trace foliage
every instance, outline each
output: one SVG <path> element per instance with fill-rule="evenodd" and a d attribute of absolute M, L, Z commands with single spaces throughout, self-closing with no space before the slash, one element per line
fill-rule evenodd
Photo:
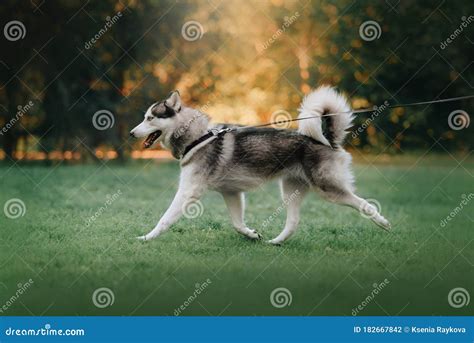
<path fill-rule="evenodd" d="M 173 89 L 178 88 L 188 104 L 200 107 L 218 121 L 230 121 L 251 124 L 270 120 L 272 112 L 284 109 L 294 114 L 302 97 L 319 84 L 331 83 L 352 97 L 354 107 L 402 103 L 466 95 L 472 92 L 472 26 L 470 22 L 451 43 L 441 46 L 473 12 L 473 2 L 455 6 L 449 3 L 436 4 L 428 1 L 382 2 L 344 1 L 230 1 L 218 2 L 158 0 L 108 0 L 91 2 L 54 0 L 42 2 L 5 0 L 0 7 L 3 28 L 10 20 L 20 20 L 26 28 L 25 39 L 10 41 L 2 37 L 0 53 L 0 123 L 2 127 L 17 115 L 17 107 L 32 101 L 36 105 L 0 138 L 5 154 L 13 160 L 16 151 L 32 150 L 47 151 L 77 151 L 95 158 L 95 150 L 101 148 L 114 149 L 122 159 L 135 145 L 127 140 L 128 130 L 141 119 L 141 115 L 151 102 L 164 97 Z M 472 128 L 456 131 L 449 127 L 447 117 L 455 109 L 469 110 L 471 101 L 383 111 L 358 135 L 348 142 L 355 148 L 401 152 L 410 149 L 470 149 L 473 142 Z M 115 125 L 108 130 L 98 131 L 92 125 L 93 113 L 105 109 L 114 113 Z M 369 19 L 381 26 L 380 38 L 369 41 L 362 39 L 358 28 Z M 192 42 L 183 38 L 182 28 L 191 19 L 202 25 L 202 37 Z M 92 44 L 91 40 L 101 32 L 107 22 L 119 12 L 123 15 Z M 359 116 L 355 124 L 360 127 L 371 113 Z"/>

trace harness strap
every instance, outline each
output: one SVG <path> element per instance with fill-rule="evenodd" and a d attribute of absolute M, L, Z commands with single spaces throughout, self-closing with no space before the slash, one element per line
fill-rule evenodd
<path fill-rule="evenodd" d="M 181 157 L 181 159 L 183 159 L 187 153 L 197 146 L 198 145 L 215 136 L 221 136 L 224 134 L 233 130 L 232 128 L 224 128 L 219 130 L 214 128 L 214 129 L 209 130 L 208 133 L 207 133 L 191 143 L 187 146 L 186 147 Z"/>

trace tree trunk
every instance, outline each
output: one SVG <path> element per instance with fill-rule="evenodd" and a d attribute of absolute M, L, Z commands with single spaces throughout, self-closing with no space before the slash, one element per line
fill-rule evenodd
<path fill-rule="evenodd" d="M 5 159 L 8 160 L 15 160 L 14 154 L 16 145 L 17 143 L 17 137 L 12 134 L 12 130 L 10 128 L 4 135 L 3 145 L 3 149 L 7 158 Z"/>
<path fill-rule="evenodd" d="M 6 84 L 6 95 L 8 103 L 7 110 L 8 108 L 8 112 L 6 116 L 6 123 L 10 122 L 16 115 L 16 101 L 18 97 L 19 86 L 17 78 L 13 78 Z M 3 145 L 3 149 L 8 159 L 15 160 L 15 154 L 18 138 L 14 131 L 16 123 L 11 127 L 10 127 L 4 135 Z"/>

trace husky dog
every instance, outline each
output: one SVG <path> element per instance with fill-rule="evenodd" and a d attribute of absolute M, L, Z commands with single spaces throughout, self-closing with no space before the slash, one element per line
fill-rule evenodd
<path fill-rule="evenodd" d="M 277 177 L 280 181 L 282 198 L 287 208 L 287 217 L 285 227 L 277 237 L 268 242 L 279 245 L 295 233 L 300 217 L 300 206 L 305 195 L 312 190 L 321 194 L 326 200 L 357 209 L 376 224 L 388 231 L 390 224 L 378 211 L 376 207 L 354 194 L 353 179 L 350 154 L 343 149 L 342 144 L 353 119 L 350 106 L 346 98 L 327 86 L 322 86 L 305 97 L 299 110 L 299 127 L 297 131 L 284 129 L 241 127 L 236 125 L 211 124 L 208 116 L 198 110 L 184 106 L 177 91 L 172 92 L 167 99 L 153 104 L 146 111 L 143 121 L 130 132 L 131 137 L 147 137 L 143 147 L 148 148 L 158 141 L 180 161 L 181 171 L 178 190 L 171 204 L 154 229 L 138 239 L 150 240 L 160 235 L 179 219 L 188 206 L 198 200 L 207 189 L 214 190 L 221 193 L 228 208 L 233 225 L 237 232 L 252 239 L 262 238 L 259 234 L 244 223 L 244 192 L 256 188 L 264 182 Z M 333 116 L 324 116 L 329 113 L 339 113 Z M 313 118 L 300 120 L 307 117 Z"/>

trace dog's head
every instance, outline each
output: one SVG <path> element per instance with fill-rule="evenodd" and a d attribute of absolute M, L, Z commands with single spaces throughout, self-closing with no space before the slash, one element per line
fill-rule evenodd
<path fill-rule="evenodd" d="M 153 104 L 148 109 L 144 115 L 144 121 L 130 131 L 130 136 L 138 138 L 147 137 L 143 144 L 144 148 L 149 148 L 165 133 L 171 130 L 174 130 L 176 119 L 182 109 L 181 99 L 178 91 L 174 91 L 169 95 L 167 99 Z"/>
<path fill-rule="evenodd" d="M 150 148 L 156 141 L 160 141 L 163 146 L 171 150 L 175 154 L 179 155 L 179 152 L 184 149 L 184 145 L 188 144 L 202 135 L 207 129 L 209 121 L 208 116 L 198 110 L 188 107 L 183 106 L 180 95 L 178 91 L 173 91 L 165 100 L 155 103 L 149 107 L 144 116 L 144 120 L 130 132 L 130 136 L 138 138 L 147 137 L 143 144 L 144 148 Z"/>

